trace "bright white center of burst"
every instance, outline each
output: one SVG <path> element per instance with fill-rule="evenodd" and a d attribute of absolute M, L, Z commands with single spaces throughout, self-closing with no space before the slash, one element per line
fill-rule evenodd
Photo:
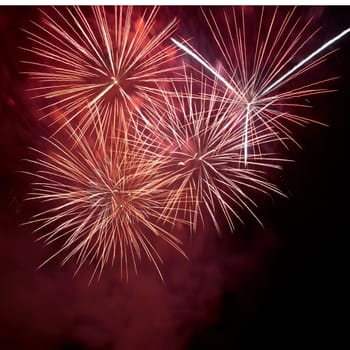
<path fill-rule="evenodd" d="M 113 85 L 118 85 L 118 81 L 116 77 L 111 77 L 112 81 L 113 81 Z"/>

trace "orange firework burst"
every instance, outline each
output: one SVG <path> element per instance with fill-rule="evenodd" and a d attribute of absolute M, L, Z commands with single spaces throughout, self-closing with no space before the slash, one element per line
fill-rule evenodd
<path fill-rule="evenodd" d="M 307 73 L 323 62 L 331 52 L 324 54 L 323 51 L 350 31 L 347 29 L 311 53 L 306 50 L 318 30 L 311 29 L 311 19 L 304 24 L 296 14 L 296 9 L 291 10 L 284 16 L 280 14 L 278 8 L 262 8 L 259 18 L 255 25 L 247 26 L 248 16 L 245 12 L 247 8 L 242 7 L 240 12 L 232 6 L 232 11 L 224 11 L 221 21 L 224 25 L 219 25 L 212 11 L 207 14 L 203 11 L 204 15 L 219 49 L 222 66 L 216 69 L 194 49 L 189 44 L 184 45 L 172 38 L 174 43 L 193 57 L 214 76 L 222 82 L 225 89 L 229 89 L 232 93 L 232 101 L 234 118 L 240 118 L 245 125 L 245 131 L 242 135 L 245 144 L 244 148 L 245 152 L 244 159 L 247 164 L 248 149 L 254 150 L 254 135 L 257 129 L 262 126 L 279 141 L 286 146 L 286 140 L 290 140 L 297 144 L 290 128 L 290 123 L 302 125 L 309 123 L 311 120 L 294 113 L 294 109 L 300 107 L 309 107 L 299 100 L 304 97 L 327 92 L 323 85 L 334 78 L 312 81 Z M 253 138 L 248 137 L 249 133 Z"/>
<path fill-rule="evenodd" d="M 117 6 L 113 7 L 93 6 L 95 7 L 54 8 L 52 14 L 41 10 L 42 19 L 40 24 L 34 23 L 35 29 L 26 32 L 32 43 L 31 48 L 24 48 L 36 57 L 24 62 L 32 67 L 28 72 L 38 85 L 31 89 L 41 101 L 49 101 L 43 107 L 44 117 L 52 116 L 55 110 L 59 109 L 63 124 L 76 120 L 82 132 L 91 125 L 89 108 L 96 103 L 104 120 L 120 117 L 113 110 L 123 108 L 125 115 L 137 111 L 138 117 L 144 118 L 141 109 L 144 98 L 157 100 L 159 93 L 154 82 L 166 84 L 171 78 L 170 74 L 176 67 L 173 60 L 177 57 L 176 48 L 166 41 L 175 32 L 176 20 L 163 27 L 157 24 L 156 19 L 158 7 L 147 9 Z"/>
<path fill-rule="evenodd" d="M 62 249 L 49 259 L 64 251 L 68 252 L 63 263 L 75 257 L 78 265 L 77 272 L 86 261 L 97 262 L 93 275 L 99 270 L 99 275 L 109 260 L 113 262 L 119 257 L 122 277 L 125 269 L 127 278 L 128 266 L 131 262 L 137 272 L 137 259 L 141 259 L 142 249 L 154 264 L 161 276 L 158 264 L 162 260 L 154 247 L 154 239 L 161 238 L 183 254 L 179 246 L 180 242 L 170 232 L 177 218 L 171 215 L 172 211 L 166 209 L 172 191 L 166 189 L 159 171 L 161 163 L 153 149 L 153 145 L 138 141 L 130 136 L 126 136 L 123 130 L 125 126 L 120 125 L 107 137 L 101 123 L 101 116 L 96 109 L 91 117 L 94 122 L 95 134 L 99 136 L 95 141 L 91 140 L 78 129 L 70 130 L 71 141 L 62 142 L 55 139 L 47 140 L 50 147 L 47 153 L 37 150 L 38 160 L 28 160 L 35 164 L 38 170 L 30 174 L 36 178 L 29 199 L 41 200 L 50 208 L 36 215 L 30 222 L 40 226 L 35 230 L 41 232 L 41 238 L 48 244 L 59 240 L 63 242 Z"/>
<path fill-rule="evenodd" d="M 248 132 L 252 144 L 260 149 L 259 156 L 252 156 L 249 160 L 247 166 L 243 166 L 244 141 L 243 143 L 244 125 L 240 118 L 232 118 L 232 103 L 229 97 L 231 93 L 228 89 L 223 96 L 217 80 L 208 82 L 203 74 L 197 80 L 184 71 L 184 83 L 179 89 L 173 84 L 173 91 L 164 92 L 165 105 L 160 109 L 155 106 L 150 106 L 148 111 L 150 115 L 158 117 L 158 125 L 155 129 L 155 133 L 161 141 L 161 146 L 164 151 L 164 158 L 162 170 L 164 178 L 168 178 L 170 187 L 176 189 L 178 198 L 185 196 L 186 200 L 176 201 L 176 195 L 171 198 L 173 202 L 168 204 L 169 208 L 181 208 L 185 202 L 185 211 L 189 216 L 192 230 L 196 230 L 198 222 L 206 223 L 204 218 L 209 216 L 218 231 L 220 231 L 217 209 L 221 209 L 231 229 L 235 230 L 233 216 L 241 220 L 239 209 L 247 210 L 256 217 L 252 208 L 256 205 L 250 194 L 256 192 L 275 192 L 280 193 L 277 187 L 267 181 L 266 176 L 266 170 L 279 167 L 280 160 L 271 153 L 263 151 L 265 145 L 272 141 L 274 136 L 263 128 L 257 128 L 254 133 Z"/>

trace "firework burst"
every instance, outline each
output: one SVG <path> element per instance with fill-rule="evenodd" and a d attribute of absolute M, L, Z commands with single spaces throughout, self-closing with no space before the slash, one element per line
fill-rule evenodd
<path fill-rule="evenodd" d="M 234 117 L 241 119 L 245 126 L 245 131 L 242 136 L 244 140 L 245 148 L 244 160 L 247 164 L 248 149 L 253 150 L 255 132 L 262 126 L 287 148 L 286 140 L 290 140 L 297 144 L 290 129 L 291 124 L 304 125 L 312 121 L 292 111 L 300 107 L 309 107 L 301 98 L 330 91 L 324 87 L 326 83 L 334 78 L 313 81 L 307 73 L 322 63 L 331 52 L 321 53 L 333 43 L 349 32 L 349 28 L 338 35 L 307 56 L 303 56 L 307 48 L 318 31 L 311 28 L 311 19 L 305 23 L 297 16 L 295 7 L 284 16 L 278 8 L 268 9 L 262 8 L 257 25 L 247 26 L 247 22 L 252 19 L 244 13 L 248 8 L 241 7 L 241 12 L 232 6 L 232 11 L 228 10 L 224 12 L 222 20 L 224 24 L 220 26 L 212 11 L 203 14 L 218 47 L 222 61 L 222 65 L 216 69 L 190 45 L 184 45 L 172 38 L 174 43 L 193 57 L 212 75 L 222 83 L 225 89 L 232 91 L 232 101 Z"/>
<path fill-rule="evenodd" d="M 158 109 L 154 106 L 149 107 L 149 114 L 158 118 L 158 124 L 154 120 L 155 133 L 160 141 L 164 156 L 162 171 L 164 178 L 168 179 L 170 187 L 176 189 L 177 197 L 185 197 L 185 200 L 177 201 L 174 194 L 168 208 L 177 209 L 182 208 L 189 215 L 192 231 L 196 230 L 198 223 L 205 224 L 208 215 L 220 233 L 219 216 L 219 210 L 223 214 L 232 231 L 234 228 L 234 217 L 241 220 L 240 210 L 248 210 L 259 221 L 252 210 L 256 205 L 252 197 L 252 193 L 261 192 L 267 193 L 272 192 L 280 193 L 277 187 L 267 181 L 266 173 L 269 169 L 278 168 L 281 160 L 270 153 L 263 150 L 273 139 L 273 135 L 264 128 L 257 128 L 253 133 L 250 129 L 249 136 L 253 146 L 260 148 L 259 157 L 252 156 L 249 160 L 247 166 L 243 166 L 244 143 L 242 140 L 245 129 L 240 118 L 232 118 L 232 103 L 230 97 L 231 91 L 227 89 L 224 96 L 217 80 L 209 82 L 202 73 L 200 77 L 193 78 L 184 68 L 184 82 L 179 89 L 174 83 L 172 92 L 168 91 L 164 93 L 165 104 L 162 109 Z"/>
<path fill-rule="evenodd" d="M 247 26 L 248 14 L 232 7 L 232 12 L 224 11 L 220 20 L 211 11 L 203 13 L 218 49 L 221 63 L 213 65 L 189 44 L 172 38 L 176 24 L 175 20 L 159 30 L 155 20 L 158 9 L 152 8 L 140 13 L 141 8 L 96 6 L 89 8 L 53 8 L 53 16 L 42 10 L 42 19 L 28 35 L 33 45 L 27 51 L 31 59 L 24 62 L 31 68 L 28 72 L 37 84 L 32 90 L 42 106 L 43 118 L 50 118 L 56 129 L 52 139 L 48 140 L 49 152 L 36 150 L 38 159 L 30 161 L 37 171 L 28 173 L 36 178 L 30 198 L 45 203 L 48 207 L 30 221 L 47 244 L 62 242 L 62 247 L 49 260 L 61 253 L 66 253 L 63 263 L 75 258 L 78 270 L 87 262 L 96 263 L 93 275 L 100 274 L 107 263 L 119 260 L 121 275 L 127 277 L 129 264 L 136 268 L 144 252 L 160 274 L 159 264 L 162 260 L 155 246 L 156 239 L 160 238 L 184 254 L 174 233 L 178 223 L 189 225 L 193 233 L 210 221 L 220 233 L 221 219 L 234 231 L 236 219 L 242 222 L 245 210 L 259 220 L 255 213 L 257 194 L 283 193 L 269 181 L 271 170 L 278 169 L 283 161 L 274 151 L 278 142 L 287 147 L 290 140 L 297 144 L 292 133 L 292 124 L 303 125 L 311 121 L 298 113 L 300 107 L 306 107 L 304 97 L 328 92 L 324 85 L 333 78 L 314 81 L 309 73 L 324 61 L 329 53 L 322 52 L 350 31 L 347 29 L 310 54 L 307 48 L 317 33 L 309 21 L 303 24 L 294 8 L 282 16 L 277 8 L 262 9 L 256 26 Z M 192 56 L 201 67 L 187 66 L 179 73 L 177 64 L 178 48 Z M 65 132 L 69 136 L 62 141 Z"/>
<path fill-rule="evenodd" d="M 38 214 L 28 223 L 38 225 L 36 232 L 40 232 L 40 238 L 48 244 L 58 241 L 62 241 L 62 248 L 48 260 L 60 253 L 67 252 L 63 264 L 73 257 L 77 261 L 77 272 L 86 261 L 97 264 L 92 276 L 97 272 L 101 273 L 103 268 L 109 261 L 113 262 L 119 258 L 122 278 L 124 271 L 128 277 L 128 267 L 131 263 L 137 272 L 137 262 L 141 257 L 143 250 L 161 275 L 158 264 L 162 261 L 153 244 L 156 239 L 161 238 L 184 255 L 179 246 L 180 242 L 168 231 L 174 226 L 175 216 L 171 216 L 172 211 L 166 208 L 172 192 L 166 189 L 159 171 L 161 163 L 153 151 L 153 145 L 137 141 L 123 131 L 125 126 L 120 125 L 107 137 L 101 123 L 101 116 L 96 109 L 93 116 L 96 140 L 88 137 L 79 130 L 70 130 L 71 136 L 63 142 L 53 138 L 49 141 L 49 152 L 35 150 L 39 159 L 30 161 L 39 169 L 30 173 L 36 180 L 33 184 L 33 190 L 28 199 L 42 201 L 50 208 Z"/>
<path fill-rule="evenodd" d="M 96 103 L 104 120 L 118 118 L 114 110 L 124 108 L 124 115 L 136 115 L 140 118 L 144 118 L 141 109 L 145 96 L 156 101 L 159 95 L 157 88 L 161 83 L 166 84 L 171 78 L 171 73 L 176 67 L 174 61 L 177 55 L 177 50 L 167 39 L 175 32 L 176 20 L 163 27 L 156 22 L 158 8 L 154 7 L 147 9 L 118 6 L 114 7 L 92 6 L 94 7 L 53 8 L 53 14 L 41 10 L 42 18 L 40 23 L 35 23 L 32 31 L 25 30 L 33 46 L 23 49 L 30 53 L 30 60 L 24 61 L 31 68 L 27 72 L 35 82 L 36 86 L 31 89 L 35 97 L 46 102 L 43 106 L 43 118 L 52 116 L 55 110 L 59 110 L 59 128 L 69 122 L 75 121 L 83 131 L 91 125 L 89 108 Z M 57 123 L 57 117 L 52 122 Z"/>

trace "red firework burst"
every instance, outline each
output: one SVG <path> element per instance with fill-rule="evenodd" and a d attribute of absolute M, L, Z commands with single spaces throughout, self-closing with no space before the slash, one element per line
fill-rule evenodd
<path fill-rule="evenodd" d="M 268 132 L 275 135 L 275 139 L 286 145 L 286 140 L 291 140 L 297 144 L 290 127 L 291 123 L 303 125 L 313 121 L 292 112 L 297 107 L 310 107 L 301 102 L 301 98 L 330 91 L 325 88 L 325 83 L 335 78 L 315 80 L 306 74 L 322 63 L 330 53 L 321 53 L 333 43 L 348 33 L 350 29 L 344 31 L 307 55 L 304 53 L 318 30 L 311 30 L 311 20 L 304 22 L 296 15 L 295 8 L 283 16 L 277 8 L 268 9 L 262 8 L 260 16 L 256 22 L 248 28 L 247 24 L 248 20 L 243 6 L 240 11 L 234 7 L 223 12 L 222 25 L 220 25 L 211 10 L 208 15 L 203 11 L 205 17 L 219 50 L 222 64 L 218 69 L 214 69 L 212 65 L 192 47 L 186 46 L 173 39 L 174 43 L 193 57 L 214 76 L 224 84 L 224 88 L 232 91 L 232 101 L 234 118 L 240 118 L 245 125 L 245 131 L 243 135 L 245 147 L 244 160 L 247 164 L 248 148 L 254 151 L 254 142 L 249 138 L 248 134 L 254 135 L 257 128 L 265 127 Z"/>
<path fill-rule="evenodd" d="M 177 55 L 175 48 L 168 39 L 175 32 L 176 19 L 163 27 L 156 22 L 157 13 L 159 9 L 155 7 L 147 9 L 117 6 L 113 7 L 94 6 L 92 7 L 54 8 L 50 15 L 48 10 L 41 11 L 42 18 L 40 23 L 35 23 L 32 31 L 25 30 L 32 45 L 24 50 L 29 51 L 32 57 L 25 62 L 30 68 L 27 72 L 35 82 L 35 86 L 31 90 L 43 105 L 44 117 L 50 117 L 58 108 L 61 124 L 74 121 L 83 131 L 91 125 L 89 108 L 96 103 L 105 121 L 119 117 L 114 111 L 123 108 L 125 115 L 137 111 L 138 117 L 144 118 L 141 109 L 145 97 L 156 101 L 159 95 L 157 87 L 162 83 L 166 84 L 171 78 L 171 72 L 176 70 L 175 59 Z"/>
<path fill-rule="evenodd" d="M 155 106 L 148 106 L 148 113 L 153 119 L 155 139 L 160 140 L 164 158 L 162 170 L 163 176 L 169 183 L 170 188 L 176 190 L 176 195 L 171 197 L 172 203 L 168 203 L 168 208 L 184 209 L 189 216 L 188 220 L 191 224 L 191 228 L 195 231 L 199 222 L 205 224 L 205 217 L 209 217 L 219 232 L 218 211 L 222 212 L 231 229 L 234 230 L 234 217 L 241 220 L 241 209 L 248 210 L 259 221 L 252 210 L 256 205 L 252 197 L 253 192 L 275 192 L 281 194 L 277 187 L 267 180 L 267 169 L 278 168 L 281 160 L 272 154 L 264 151 L 265 145 L 274 140 L 274 135 L 264 128 L 257 128 L 253 133 L 250 129 L 249 134 L 252 145 L 260 150 L 259 155 L 250 157 L 249 161 L 244 167 L 243 162 L 244 146 L 243 137 L 245 129 L 241 119 L 232 117 L 232 103 L 229 97 L 232 91 L 228 90 L 223 94 L 217 80 L 209 82 L 202 73 L 199 79 L 195 79 L 184 70 L 184 83 L 179 88 L 174 84 L 173 91 L 164 92 L 164 99 L 166 103 L 160 109 Z"/>
<path fill-rule="evenodd" d="M 38 170 L 28 173 L 37 180 L 33 183 L 33 191 L 28 199 L 44 202 L 50 208 L 34 216 L 29 223 L 39 225 L 35 231 L 40 233 L 40 238 L 49 244 L 58 240 L 63 242 L 61 249 L 48 260 L 63 252 L 67 253 L 63 263 L 74 257 L 78 265 L 77 272 L 86 261 L 94 262 L 96 266 L 93 275 L 99 270 L 99 275 L 108 261 L 120 260 L 121 277 L 125 273 L 128 277 L 128 266 L 131 262 L 137 272 L 137 260 L 141 258 L 142 250 L 153 263 L 161 276 L 158 264 L 162 261 L 153 244 L 154 240 L 161 238 L 183 254 L 179 240 L 172 235 L 171 231 L 179 214 L 166 208 L 174 191 L 167 189 L 160 171 L 161 162 L 152 144 L 141 142 L 124 133 L 125 125 L 120 125 L 107 136 L 103 128 L 100 114 L 95 109 L 92 116 L 94 127 L 94 135 L 98 135 L 97 139 L 89 138 L 79 129 L 73 130 L 66 126 L 71 135 L 65 143 L 53 138 L 47 141 L 49 145 L 49 151 L 33 150 L 38 154 L 38 159 L 28 161 L 35 164 Z"/>

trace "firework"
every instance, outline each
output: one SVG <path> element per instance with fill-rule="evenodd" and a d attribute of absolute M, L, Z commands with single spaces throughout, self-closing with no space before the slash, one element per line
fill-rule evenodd
<path fill-rule="evenodd" d="M 228 88 L 224 94 L 218 84 L 218 80 L 208 81 L 203 74 L 195 78 L 184 69 L 184 83 L 179 87 L 173 84 L 173 91 L 164 92 L 165 105 L 160 109 L 150 105 L 148 110 L 149 114 L 158 117 L 158 123 L 153 121 L 155 133 L 160 141 L 164 156 L 162 172 L 172 189 L 176 189 L 176 194 L 172 195 L 168 208 L 177 209 L 182 208 L 189 216 L 188 220 L 191 224 L 191 229 L 195 232 L 199 223 L 206 224 L 205 216 L 209 218 L 220 233 L 219 212 L 223 213 L 226 221 L 229 225 L 231 230 L 235 228 L 234 217 L 242 221 L 240 210 L 248 210 L 259 221 L 252 210 L 256 206 L 251 194 L 258 192 L 268 193 L 273 192 L 280 193 L 277 187 L 267 181 L 266 173 L 269 169 L 278 168 L 281 160 L 276 157 L 270 152 L 264 150 L 273 139 L 273 135 L 264 128 L 257 128 L 253 135 L 250 129 L 249 136 L 252 144 L 259 149 L 259 157 L 252 156 L 244 168 L 243 163 L 244 144 L 242 140 L 245 130 L 240 118 L 232 118 L 232 102 L 230 96 L 231 92 Z M 186 200 L 176 201 L 177 197 L 185 196 Z"/>
<path fill-rule="evenodd" d="M 119 260 L 121 276 L 128 276 L 129 264 L 136 268 L 144 252 L 161 276 L 159 265 L 162 260 L 154 244 L 160 238 L 184 254 L 174 233 L 178 223 L 189 225 L 192 233 L 210 221 L 219 233 L 222 219 L 234 230 L 236 220 L 243 222 L 243 214 L 246 210 L 261 223 L 255 213 L 258 193 L 283 195 L 270 180 L 270 170 L 279 169 L 284 160 L 274 152 L 277 141 L 287 146 L 289 139 L 297 144 L 290 127 L 293 123 L 303 125 L 311 121 L 297 113 L 298 107 L 307 107 L 299 101 L 304 97 L 327 92 L 323 85 L 334 78 L 312 81 L 308 73 L 324 61 L 329 53 L 322 54 L 328 47 L 350 31 L 346 30 L 310 53 L 306 49 L 318 31 L 312 29 L 311 21 L 302 24 L 294 8 L 283 17 L 275 10 L 262 9 L 256 30 L 247 25 L 247 15 L 232 8 L 232 13 L 223 12 L 222 27 L 211 11 L 203 14 L 212 34 L 222 61 L 214 66 L 188 43 L 171 38 L 175 30 L 176 20 L 158 31 L 155 24 L 157 7 L 141 14 L 130 7 L 75 8 L 53 9 L 53 15 L 43 11 L 41 24 L 35 24 L 35 30 L 27 32 L 33 45 L 27 52 L 38 61 L 25 61 L 32 69 L 28 72 L 38 85 L 32 89 L 43 107 L 43 118 L 50 117 L 56 126 L 55 135 L 48 142 L 48 153 L 36 149 L 38 159 L 30 161 L 39 171 L 29 173 L 37 179 L 29 199 L 42 201 L 48 207 L 29 222 L 38 226 L 36 230 L 47 244 L 62 242 L 61 248 L 45 262 L 62 252 L 66 253 L 63 263 L 75 258 L 78 270 L 87 262 L 96 263 L 93 275 L 100 274 L 107 263 Z M 185 66 L 181 75 L 176 64 L 177 47 L 200 63 L 200 68 Z"/>
<path fill-rule="evenodd" d="M 92 118 L 98 139 L 90 138 L 78 129 L 70 130 L 70 136 L 64 142 L 54 138 L 47 140 L 49 147 L 47 152 L 36 150 L 38 160 L 28 160 L 37 167 L 37 171 L 29 173 L 37 180 L 33 183 L 33 190 L 28 199 L 42 201 L 48 209 L 36 215 L 29 223 L 37 225 L 36 232 L 40 232 L 40 239 L 49 244 L 58 241 L 62 242 L 62 248 L 48 260 L 60 253 L 67 252 L 63 264 L 73 257 L 77 261 L 77 272 L 85 262 L 96 263 L 93 277 L 98 272 L 100 274 L 106 264 L 119 259 L 122 277 L 124 272 L 128 277 L 128 267 L 131 263 L 137 272 L 137 264 L 143 250 L 161 275 L 158 265 L 161 259 L 154 246 L 155 239 L 162 239 L 183 254 L 179 241 L 169 231 L 177 219 L 166 206 L 172 191 L 166 190 L 159 169 L 161 164 L 158 160 L 152 144 L 142 143 L 125 134 L 123 125 L 117 125 L 113 132 L 106 137 L 98 110 L 94 110 Z"/>
<path fill-rule="evenodd" d="M 125 115 L 132 116 L 136 110 L 138 118 L 144 118 L 141 111 L 144 98 L 150 98 L 156 101 L 159 95 L 157 86 L 168 83 L 171 73 L 176 67 L 173 60 L 177 57 L 176 48 L 167 39 L 173 34 L 176 26 L 176 19 L 163 27 L 156 22 L 158 7 L 147 9 L 117 6 L 113 7 L 93 6 L 95 7 L 53 8 L 52 13 L 41 11 L 42 18 L 40 23 L 35 23 L 32 31 L 25 30 L 32 44 L 31 48 L 24 48 L 30 55 L 28 60 L 24 61 L 30 68 L 27 72 L 37 85 L 31 89 L 35 97 L 43 104 L 43 118 L 52 117 L 57 109 L 60 118 L 55 118 L 51 123 L 56 123 L 58 130 L 68 122 L 74 121 L 83 131 L 91 125 L 89 108 L 96 104 L 108 127 L 108 120 L 119 117 L 114 110 L 123 108 Z"/>
<path fill-rule="evenodd" d="M 253 31 L 246 26 L 247 19 L 243 7 L 240 13 L 232 6 L 232 13 L 224 12 L 223 19 L 224 25 L 220 26 L 211 11 L 207 14 L 203 11 L 205 19 L 210 28 L 223 60 L 222 65 L 219 72 L 190 45 L 184 45 L 172 38 L 175 44 L 194 58 L 216 78 L 223 83 L 225 88 L 231 90 L 235 116 L 241 119 L 245 126 L 245 130 L 242 136 L 244 140 L 244 161 L 247 165 L 248 150 L 255 143 L 248 135 L 254 135 L 257 128 L 263 126 L 286 146 L 286 139 L 291 140 L 297 144 L 289 127 L 290 123 L 303 125 L 312 121 L 290 111 L 298 107 L 308 107 L 298 101 L 303 97 L 328 92 L 322 85 L 333 78 L 307 82 L 307 73 L 323 62 L 329 53 L 319 55 L 332 44 L 348 33 L 350 29 L 345 30 L 302 59 L 298 57 L 304 53 L 306 47 L 318 31 L 311 29 L 311 20 L 303 24 L 296 14 L 295 8 L 287 13 L 285 17 L 279 15 L 278 8 L 274 9 L 272 14 L 266 14 L 266 10 L 262 8 L 258 25 Z"/>

